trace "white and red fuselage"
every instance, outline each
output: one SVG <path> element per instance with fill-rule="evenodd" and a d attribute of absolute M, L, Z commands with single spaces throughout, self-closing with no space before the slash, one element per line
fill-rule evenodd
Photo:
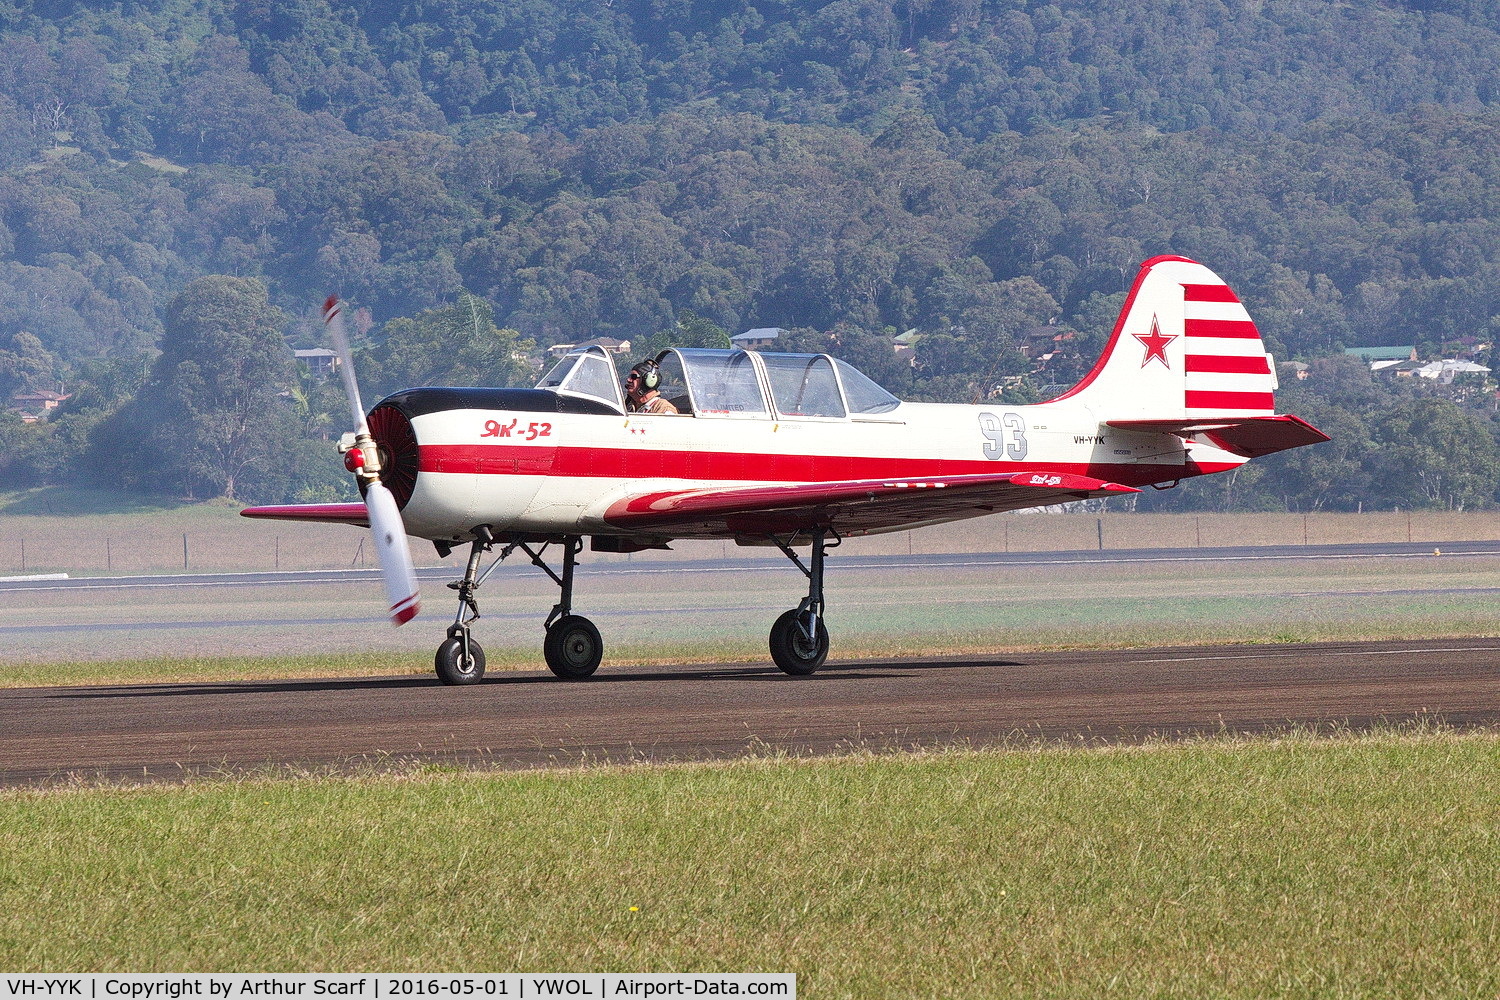
<path fill-rule="evenodd" d="M 1228 286 L 1201 264 L 1166 256 L 1145 263 L 1095 369 L 1075 388 L 1055 400 L 1029 406 L 900 403 L 849 366 L 825 356 L 690 350 L 663 352 L 661 393 L 679 406 L 676 416 L 626 412 L 612 358 L 597 348 L 565 358 L 535 389 L 423 388 L 402 391 L 381 402 L 370 414 L 370 428 L 382 451 L 382 479 L 397 498 L 408 534 L 446 544 L 468 540 L 484 524 L 498 537 L 594 536 L 596 547 L 654 545 L 680 537 L 732 537 L 748 545 L 815 527 L 851 534 L 896 530 L 1003 510 L 1123 493 L 1237 467 L 1255 456 L 1327 439 L 1296 417 L 1274 414 L 1274 370 L 1253 322 Z M 362 504 L 252 508 L 250 516 L 362 522 Z"/>

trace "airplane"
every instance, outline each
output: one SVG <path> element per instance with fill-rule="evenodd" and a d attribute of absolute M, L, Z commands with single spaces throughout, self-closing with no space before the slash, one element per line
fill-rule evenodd
<path fill-rule="evenodd" d="M 1100 359 L 1076 386 L 1053 399 L 1033 405 L 904 403 L 844 361 L 828 355 L 669 347 L 655 356 L 646 376 L 677 414 L 631 412 L 611 355 L 597 346 L 568 353 L 533 388 L 427 387 L 398 391 L 363 413 L 338 300 L 325 302 L 325 319 L 338 352 L 356 430 L 339 444 L 365 502 L 260 506 L 244 509 L 243 516 L 371 526 L 396 625 L 412 619 L 420 604 L 406 536 L 429 540 L 444 558 L 463 543 L 469 546 L 455 617 L 433 660 L 442 684 L 474 684 L 483 678 L 485 657 L 471 627 L 480 617 L 477 591 L 498 564 L 518 550 L 554 580 L 561 595 L 544 622 L 546 663 L 559 678 L 578 680 L 594 674 L 605 648 L 595 625 L 574 611 L 574 569 L 587 537 L 592 551 L 620 553 L 665 548 L 675 539 L 720 539 L 779 548 L 808 580 L 807 596 L 775 620 L 769 635 L 770 656 L 786 675 L 810 676 L 829 655 L 824 578 L 826 552 L 849 537 L 918 528 L 992 513 L 1172 487 L 1190 477 L 1231 470 L 1256 457 L 1329 440 L 1305 420 L 1274 411 L 1275 366 L 1248 312 L 1230 287 L 1208 267 L 1182 256 L 1158 256 L 1143 262 Z M 561 553 L 560 569 L 543 558 L 554 545 Z M 501 550 L 482 574 L 484 555 Z"/>

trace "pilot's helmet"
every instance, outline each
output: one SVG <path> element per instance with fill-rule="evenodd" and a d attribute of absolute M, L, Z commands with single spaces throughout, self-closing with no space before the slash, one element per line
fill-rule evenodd
<path fill-rule="evenodd" d="M 636 363 L 630 371 L 630 375 L 638 378 L 642 389 L 648 391 L 657 389 L 661 383 L 660 368 L 653 359 L 645 359 Z"/>

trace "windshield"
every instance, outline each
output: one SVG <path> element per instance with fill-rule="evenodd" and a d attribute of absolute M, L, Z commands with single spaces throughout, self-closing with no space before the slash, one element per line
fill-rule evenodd
<path fill-rule="evenodd" d="M 600 399 L 618 408 L 622 408 L 618 385 L 611 360 L 600 347 L 591 347 L 586 350 L 571 353 L 558 362 L 535 386 L 540 389 L 551 389 Z"/>
<path fill-rule="evenodd" d="M 564 357 L 547 372 L 534 388 L 553 388 L 561 386 L 583 355 L 572 354 Z"/>

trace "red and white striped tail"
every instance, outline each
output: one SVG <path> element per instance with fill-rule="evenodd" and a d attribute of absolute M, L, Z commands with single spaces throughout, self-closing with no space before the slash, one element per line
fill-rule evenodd
<path fill-rule="evenodd" d="M 1251 318 L 1231 288 L 1201 265 L 1197 265 L 1213 282 L 1184 284 L 1185 392 L 1184 404 L 1187 417 L 1256 416 L 1274 414 L 1274 394 L 1277 384 L 1269 355 Z"/>
<path fill-rule="evenodd" d="M 1107 420 L 1221 418 L 1271 415 L 1274 411 L 1275 370 L 1253 321 L 1230 287 L 1207 267 L 1186 258 L 1165 255 L 1145 261 L 1128 296 L 1111 337 L 1092 371 L 1073 389 L 1059 398 L 1083 402 Z"/>

